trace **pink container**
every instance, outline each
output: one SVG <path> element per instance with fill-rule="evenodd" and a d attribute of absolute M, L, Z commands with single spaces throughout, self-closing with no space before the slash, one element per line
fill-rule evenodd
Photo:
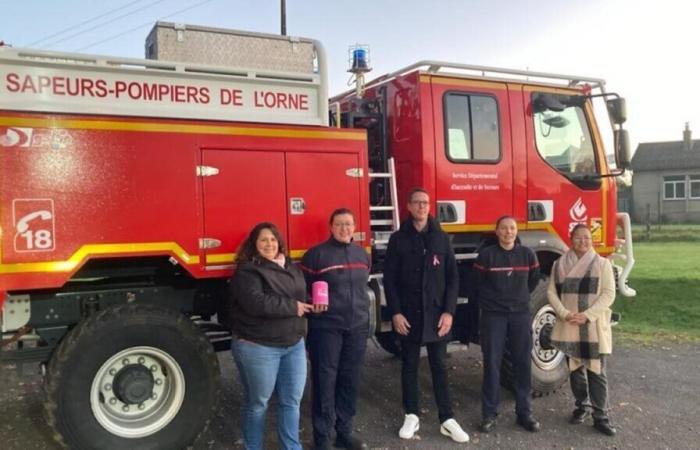
<path fill-rule="evenodd" d="M 312 284 L 312 303 L 314 304 L 327 305 L 329 300 L 328 295 L 328 286 L 327 282 L 323 281 L 317 281 Z"/>

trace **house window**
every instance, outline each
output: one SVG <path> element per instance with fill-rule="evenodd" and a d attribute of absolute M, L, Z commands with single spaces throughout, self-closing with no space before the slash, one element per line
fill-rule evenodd
<path fill-rule="evenodd" d="M 686 198 L 685 187 L 685 176 L 668 176 L 664 177 L 664 200 L 673 200 L 684 199 Z"/>
<path fill-rule="evenodd" d="M 690 198 L 693 199 L 700 199 L 700 175 L 690 175 L 689 177 L 690 193 Z"/>
<path fill-rule="evenodd" d="M 456 162 L 497 162 L 500 158 L 500 144 L 498 114 L 496 99 L 490 96 L 449 93 L 444 97 L 446 150 L 449 160 Z"/>

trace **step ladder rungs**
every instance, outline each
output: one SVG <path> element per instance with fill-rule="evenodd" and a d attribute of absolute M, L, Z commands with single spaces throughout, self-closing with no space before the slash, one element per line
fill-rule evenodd
<path fill-rule="evenodd" d="M 377 225 L 390 226 L 394 224 L 393 220 L 389 219 L 383 220 L 376 219 L 378 220 L 371 220 L 370 223 L 372 225 Z"/>
<path fill-rule="evenodd" d="M 370 206 L 370 211 L 393 211 L 394 207 L 392 206 Z"/>
<path fill-rule="evenodd" d="M 370 178 L 390 178 L 392 177 L 391 173 L 374 172 L 370 172 L 369 175 Z"/>

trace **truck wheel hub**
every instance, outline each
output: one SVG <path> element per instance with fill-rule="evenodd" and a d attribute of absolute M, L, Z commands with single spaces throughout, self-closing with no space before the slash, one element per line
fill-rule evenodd
<path fill-rule="evenodd" d="M 114 355 L 104 362 L 94 376 L 90 393 L 90 401 L 93 414 L 99 423 L 108 431 L 118 436 L 129 438 L 140 438 L 153 434 L 167 425 L 178 414 L 183 402 L 186 388 L 184 375 L 179 364 L 172 356 L 160 349 L 152 347 L 140 346 L 126 349 Z"/>
<path fill-rule="evenodd" d="M 149 399 L 153 392 L 154 382 L 154 378 L 149 369 L 139 364 L 131 364 L 118 372 L 114 380 L 114 390 L 116 397 L 124 403 L 130 405 L 139 404 Z"/>
<path fill-rule="evenodd" d="M 550 305 L 545 305 L 537 311 L 533 319 L 532 324 L 533 342 L 532 357 L 533 363 L 543 370 L 550 370 L 558 366 L 564 358 L 564 354 L 551 345 L 551 335 L 556 319 L 556 315 L 553 309 Z"/>

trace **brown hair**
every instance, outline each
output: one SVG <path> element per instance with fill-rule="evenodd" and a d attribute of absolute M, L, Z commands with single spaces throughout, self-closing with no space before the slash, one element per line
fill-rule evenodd
<path fill-rule="evenodd" d="M 265 229 L 269 229 L 278 242 L 278 252 L 287 256 L 287 249 L 285 243 L 277 226 L 270 222 L 261 222 L 254 226 L 245 240 L 241 244 L 238 250 L 235 261 L 238 264 L 240 264 L 258 259 L 261 257 L 257 250 L 256 243 L 261 232 Z"/>
<path fill-rule="evenodd" d="M 591 231 L 585 223 L 577 223 L 572 229 L 569 235 L 570 239 L 573 239 L 573 237 L 577 230 L 581 229 L 581 228 Z"/>
<path fill-rule="evenodd" d="M 408 202 L 410 203 L 413 197 L 416 193 L 423 193 L 429 196 L 430 198 L 430 195 L 425 188 L 419 187 L 414 187 L 409 191 L 408 196 Z"/>
<path fill-rule="evenodd" d="M 350 209 L 343 207 L 334 210 L 331 214 L 329 220 L 329 225 L 332 225 L 334 220 L 336 216 L 343 215 L 348 214 L 346 215 L 350 215 L 353 217 L 353 221 L 355 221 L 355 217 L 353 212 Z"/>
<path fill-rule="evenodd" d="M 500 225 L 502 221 L 507 220 L 509 219 L 514 221 L 516 224 L 517 226 L 517 221 L 513 216 L 509 215 L 504 215 L 502 216 L 501 216 L 497 219 L 495 228 L 497 229 Z"/>

